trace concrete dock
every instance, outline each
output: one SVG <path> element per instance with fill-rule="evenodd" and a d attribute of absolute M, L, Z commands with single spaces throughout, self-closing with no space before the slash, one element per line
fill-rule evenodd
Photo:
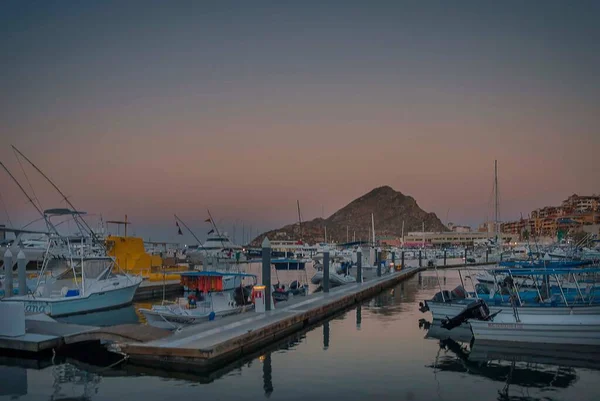
<path fill-rule="evenodd" d="M 161 339 L 143 343 L 117 342 L 115 348 L 128 355 L 130 361 L 142 365 L 180 370 L 209 371 L 223 366 L 282 338 L 302 329 L 374 295 L 410 277 L 425 268 L 408 268 L 399 272 L 389 273 L 382 276 L 373 278 L 362 283 L 348 285 L 332 289 L 329 293 L 320 292 L 294 298 L 286 302 L 278 303 L 276 309 L 264 313 L 248 312 L 244 314 L 232 316 L 195 326 L 190 326 Z"/>
<path fill-rule="evenodd" d="M 130 324 L 106 327 L 100 327 L 61 323 L 47 317 L 29 317 L 25 319 L 26 334 L 14 337 L 0 336 L 0 350 L 37 353 L 53 349 L 58 350 L 64 346 L 89 342 L 123 341 L 134 342 L 151 341 L 171 335 L 169 331 L 163 330 L 148 326 L 142 326 L 135 324 Z"/>

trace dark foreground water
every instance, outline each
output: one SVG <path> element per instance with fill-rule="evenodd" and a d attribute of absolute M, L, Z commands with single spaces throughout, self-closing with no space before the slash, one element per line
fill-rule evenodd
<path fill-rule="evenodd" d="M 493 360 L 487 360 L 486 353 L 470 347 L 466 333 L 457 332 L 454 337 L 465 342 L 439 339 L 439 328 L 430 326 L 431 316 L 418 311 L 418 301 L 430 297 L 438 290 L 434 272 L 426 272 L 409 280 L 365 303 L 309 331 L 290 338 L 251 357 L 209 375 L 151 370 L 125 363 L 106 369 L 115 359 L 104 359 L 93 350 L 74 356 L 87 362 L 65 357 L 35 361 L 0 356 L 0 400 L 177 400 L 237 400 L 270 398 L 276 400 L 479 400 L 600 400 L 600 360 L 566 352 L 545 351 L 531 356 L 494 350 Z M 129 307 L 110 315 L 116 324 L 137 319 L 135 308 Z M 449 288 L 459 283 L 455 271 L 439 272 Z"/>

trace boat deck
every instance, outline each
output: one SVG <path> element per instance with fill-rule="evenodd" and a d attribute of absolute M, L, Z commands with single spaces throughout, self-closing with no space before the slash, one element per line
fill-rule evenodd
<path fill-rule="evenodd" d="M 422 268 L 409 268 L 403 271 L 386 274 L 379 278 L 375 277 L 359 284 L 351 284 L 335 288 L 328 293 L 319 292 L 304 296 L 295 297 L 286 302 L 278 303 L 275 310 L 264 313 L 249 312 L 220 319 L 199 325 L 186 327 L 166 337 L 145 343 L 137 343 L 123 342 L 118 344 L 118 348 L 127 355 L 131 361 L 148 366 L 168 366 L 172 369 L 183 370 L 209 371 L 260 348 L 276 340 L 317 322 L 364 299 L 374 295 L 424 269 Z"/>

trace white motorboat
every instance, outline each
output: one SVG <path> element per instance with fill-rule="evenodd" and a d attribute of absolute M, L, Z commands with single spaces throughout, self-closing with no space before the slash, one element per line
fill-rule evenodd
<path fill-rule="evenodd" d="M 220 261 L 226 260 L 235 261 L 244 261 L 243 248 L 240 246 L 233 243 L 225 232 L 219 234 L 211 233 L 202 245 L 196 245 L 188 246 L 186 250 L 186 255 L 189 262 L 193 264 L 205 264 L 208 259 Z"/>
<path fill-rule="evenodd" d="M 356 278 L 350 275 L 339 274 L 334 272 L 330 271 L 329 276 L 329 280 L 332 287 L 334 287 L 349 284 L 356 283 Z M 323 278 L 323 271 L 321 270 L 316 272 L 311 279 L 311 282 L 316 285 L 321 285 Z"/>
<path fill-rule="evenodd" d="M 501 313 L 488 320 L 469 319 L 476 344 L 490 341 L 499 342 L 549 344 L 571 344 L 600 346 L 600 315 L 596 314 L 573 315 L 569 314 L 536 315 L 524 314 Z"/>
<path fill-rule="evenodd" d="M 142 281 L 141 277 L 113 273 L 114 261 L 111 257 L 84 257 L 73 261 L 74 265 L 58 276 L 46 275 L 42 272 L 33 292 L 22 296 L 5 297 L 1 302 L 19 302 L 24 304 L 26 313 L 43 313 L 54 317 L 85 313 L 115 308 L 126 305 L 132 302 L 134 294 Z"/>
<path fill-rule="evenodd" d="M 144 316 L 148 324 L 155 327 L 172 330 L 185 326 L 203 323 L 217 318 L 252 310 L 254 306 L 253 304 L 241 305 L 237 304 L 231 291 L 226 291 L 222 292 L 209 292 L 202 301 L 196 302 L 192 296 L 185 298 L 178 298 L 176 302 L 172 304 L 153 305 L 151 309 L 147 309 L 143 308 L 139 310 Z"/>

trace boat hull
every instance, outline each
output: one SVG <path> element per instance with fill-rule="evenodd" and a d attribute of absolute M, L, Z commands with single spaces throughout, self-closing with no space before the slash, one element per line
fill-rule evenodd
<path fill-rule="evenodd" d="M 565 306 L 533 306 L 527 306 L 519 307 L 518 309 L 520 316 L 529 315 L 600 315 L 600 305 L 581 305 L 569 307 Z M 448 303 L 427 301 L 426 304 L 432 314 L 433 320 L 440 320 L 458 315 L 468 304 L 468 302 L 460 303 Z M 491 313 L 508 314 L 512 315 L 512 307 L 501 305 L 488 305 Z"/>
<path fill-rule="evenodd" d="M 159 311 L 148 309 L 140 309 L 139 311 L 143 314 L 148 325 L 159 328 L 171 330 L 184 326 L 194 325 L 204 323 L 209 321 L 210 312 L 203 313 L 195 315 L 183 315 L 165 311 Z M 253 305 L 247 305 L 244 307 L 239 307 L 234 309 L 216 312 L 214 317 L 223 317 L 247 311 L 253 308 Z"/>
<path fill-rule="evenodd" d="M 476 343 L 501 342 L 516 343 L 555 344 L 585 345 L 600 346 L 600 317 L 596 315 L 583 315 L 525 316 L 521 315 L 518 322 L 512 314 L 501 314 L 494 317 L 493 321 L 469 320 Z"/>
<path fill-rule="evenodd" d="M 130 304 L 141 281 L 136 280 L 131 285 L 105 291 L 93 293 L 83 297 L 47 298 L 15 297 L 3 300 L 2 302 L 20 302 L 24 304 L 26 313 L 42 313 L 54 317 L 81 314 L 116 308 Z"/>

